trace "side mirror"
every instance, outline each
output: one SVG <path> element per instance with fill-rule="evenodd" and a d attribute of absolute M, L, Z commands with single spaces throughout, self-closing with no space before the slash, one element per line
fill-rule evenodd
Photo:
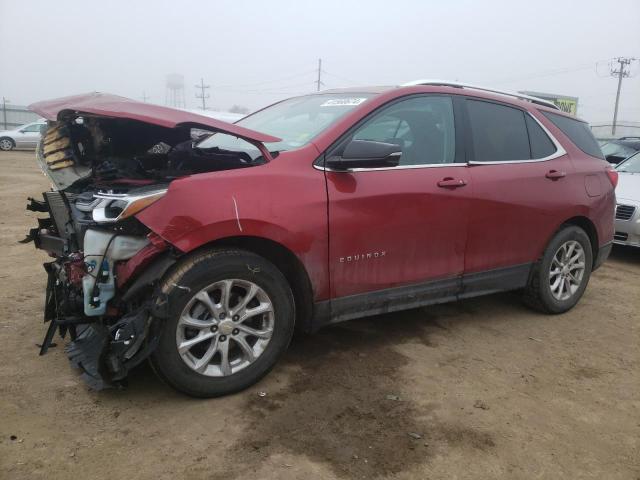
<path fill-rule="evenodd" d="M 390 143 L 367 140 L 352 140 L 345 148 L 341 157 L 337 157 L 328 158 L 326 162 L 328 167 L 338 170 L 345 170 L 353 168 L 378 168 L 398 166 L 400 158 L 402 154 L 402 147 L 396 144 Z"/>

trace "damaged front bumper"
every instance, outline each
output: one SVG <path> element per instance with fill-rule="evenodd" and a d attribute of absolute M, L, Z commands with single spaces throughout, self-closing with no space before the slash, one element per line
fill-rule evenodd
<path fill-rule="evenodd" d="M 46 192 L 43 201 L 31 200 L 28 209 L 49 214 L 48 218 L 38 218 L 38 227 L 31 230 L 24 242 L 34 241 L 36 247 L 47 251 L 54 260 L 43 264 L 47 275 L 44 320 L 48 327 L 40 348 L 40 355 L 44 355 L 52 346 L 56 332 L 63 339 L 69 337 L 70 342 L 65 349 L 71 363 L 82 371 L 82 377 L 91 388 L 98 389 L 122 385 L 129 371 L 146 359 L 158 343 L 158 321 L 166 317 L 163 296 L 157 287 L 158 281 L 175 261 L 173 253 L 167 244 L 150 231 L 143 235 L 131 227 L 100 228 L 91 222 L 84 224 L 69 205 L 73 199 L 60 192 Z"/>

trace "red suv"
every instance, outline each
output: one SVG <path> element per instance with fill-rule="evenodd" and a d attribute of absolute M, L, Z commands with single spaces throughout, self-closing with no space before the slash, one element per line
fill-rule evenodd
<path fill-rule="evenodd" d="M 50 324 L 40 352 L 48 350 L 55 332 L 72 337 L 66 352 L 95 389 L 119 383 L 140 362 L 149 358 L 156 372 L 170 385 L 190 395 L 206 397 L 235 392 L 256 382 L 272 368 L 289 344 L 295 327 L 309 332 L 335 322 L 508 290 L 520 290 L 528 304 L 549 314 L 566 312 L 580 300 L 591 274 L 608 256 L 613 238 L 616 173 L 609 167 L 587 125 L 540 99 L 448 82 L 421 81 L 399 87 L 376 87 L 326 91 L 281 101 L 232 124 L 198 115 L 103 94 L 82 95 L 37 103 L 30 108 L 50 121 L 37 158 L 55 186 L 41 201 L 30 199 L 29 209 L 47 214 L 27 236 L 54 258 L 44 266 L 48 273 L 45 318 Z"/>

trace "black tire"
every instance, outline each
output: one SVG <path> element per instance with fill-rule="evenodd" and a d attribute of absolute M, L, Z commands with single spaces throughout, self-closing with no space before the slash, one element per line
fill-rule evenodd
<path fill-rule="evenodd" d="M 168 296 L 168 319 L 162 320 L 159 344 L 150 358 L 151 365 L 162 380 L 175 389 L 194 397 L 215 397 L 233 393 L 244 389 L 255 383 L 270 371 L 280 357 L 286 350 L 293 334 L 295 318 L 293 294 L 283 274 L 270 261 L 250 252 L 233 249 L 205 251 L 186 258 L 170 271 L 163 283 L 163 291 Z M 228 279 L 236 279 L 250 281 L 264 290 L 273 305 L 273 333 L 263 352 L 250 364 L 243 369 L 227 376 L 213 377 L 197 372 L 185 363 L 179 354 L 176 339 L 179 317 L 187 304 L 197 292 L 216 282 Z"/>
<path fill-rule="evenodd" d="M 548 245 L 542 257 L 534 266 L 527 286 L 524 291 L 524 300 L 527 305 L 541 312 L 551 314 L 558 314 L 566 312 L 575 306 L 582 296 L 588 284 L 593 264 L 593 251 L 590 239 L 582 228 L 572 225 L 564 225 L 554 236 Z M 551 267 L 554 257 L 562 245 L 572 240 L 578 242 L 584 251 L 584 270 L 580 284 L 576 291 L 568 298 L 562 300 L 555 297 L 552 293 L 549 277 Z"/>
<path fill-rule="evenodd" d="M 9 137 L 4 137 L 0 138 L 0 150 L 5 151 L 9 151 L 15 148 L 15 142 Z"/>

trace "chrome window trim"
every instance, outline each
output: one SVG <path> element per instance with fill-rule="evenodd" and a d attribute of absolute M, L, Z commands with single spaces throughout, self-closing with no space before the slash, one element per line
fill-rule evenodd
<path fill-rule="evenodd" d="M 341 173 L 376 171 L 399 170 L 425 168 L 437 168 L 451 166 L 468 166 L 510 164 L 529 163 L 544 162 L 558 158 L 565 155 L 567 153 L 558 140 L 552 134 L 537 118 L 527 111 L 521 110 L 525 114 L 530 116 L 542 129 L 551 140 L 557 151 L 546 157 L 538 159 L 515 160 L 483 162 L 479 161 L 472 161 L 461 163 L 422 164 L 418 165 L 401 165 L 393 167 L 365 168 L 356 168 L 339 170 L 313 164 L 313 167 L 318 170 Z"/>
<path fill-rule="evenodd" d="M 339 173 L 364 172 L 373 171 L 402 170 L 409 169 L 436 168 L 456 166 L 468 166 L 469 164 L 465 162 L 463 163 L 456 163 L 424 164 L 410 165 L 406 165 L 391 167 L 367 168 L 355 168 L 340 170 L 313 164 L 313 168 L 323 171 Z"/>

